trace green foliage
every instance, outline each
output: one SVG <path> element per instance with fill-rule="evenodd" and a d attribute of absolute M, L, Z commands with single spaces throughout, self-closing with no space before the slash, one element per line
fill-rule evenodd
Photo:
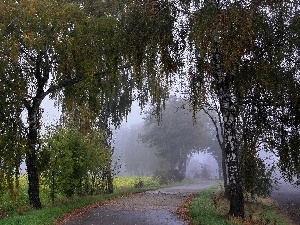
<path fill-rule="evenodd" d="M 22 161 L 24 159 L 25 135 L 24 129 L 21 117 L 22 108 L 21 105 L 22 104 L 17 92 L 20 84 L 18 82 L 14 82 L 6 77 L 2 76 L 4 77 L 0 77 L 0 145 L 0 196 L 5 189 L 10 189 L 13 199 L 17 197 L 18 189 L 14 180 L 18 180 L 19 173 L 19 169 Z M 14 198 L 13 195 L 17 195 Z M 1 62 L 1 56 L 0 59 Z"/>
<path fill-rule="evenodd" d="M 272 169 L 270 168 L 266 168 L 264 161 L 257 156 L 253 155 L 254 154 L 249 154 L 249 152 L 245 151 L 242 156 L 241 171 L 242 183 L 244 190 L 248 193 L 253 197 L 255 196 L 264 197 L 270 196 L 272 191 L 273 187 L 272 187 L 274 183 L 272 175 Z"/>
<path fill-rule="evenodd" d="M 18 141 L 1 149 L 0 156 L 8 170 L 2 172 L 11 179 L 14 168 L 18 170 L 25 152 L 29 184 L 30 204 L 37 208 L 41 207 L 38 190 L 38 173 L 36 169 L 39 140 L 39 133 L 41 126 L 41 117 L 42 113 L 41 104 L 46 96 L 58 100 L 58 104 L 64 103 L 62 108 L 71 107 L 67 100 L 83 105 L 87 102 L 88 110 L 98 113 L 104 105 L 108 105 L 104 114 L 111 118 L 116 125 L 127 112 L 131 101 L 130 95 L 132 88 L 132 83 L 125 83 L 130 79 L 120 76 L 120 67 L 124 68 L 122 47 L 118 44 L 122 43 L 123 37 L 119 35 L 118 19 L 103 12 L 99 14 L 88 10 L 88 3 L 77 4 L 73 1 L 39 1 L 33 0 L 0 2 L 0 8 L 3 12 L 0 17 L 0 33 L 1 45 L 0 50 L 1 78 L 0 119 L 1 125 L 8 140 L 12 140 L 13 135 L 23 138 L 22 128 L 27 127 L 25 135 L 28 141 L 22 144 L 22 151 L 15 145 Z M 71 177 L 82 176 L 76 172 L 82 168 L 80 159 L 76 166 L 65 169 Z M 21 115 L 25 107 L 27 111 L 28 126 L 22 126 Z M 62 158 L 66 160 L 70 152 L 65 152 Z M 108 107 L 115 106 L 113 102 L 120 103 L 121 107 Z M 10 134 L 9 127 L 16 127 Z M 76 150 L 71 155 L 77 155 Z M 16 160 L 12 163 L 9 158 Z M 4 158 L 6 154 L 8 158 Z"/>
<path fill-rule="evenodd" d="M 275 151 L 281 157 L 280 166 L 286 178 L 291 181 L 297 176 L 299 161 L 296 157 L 300 140 L 299 135 L 299 120 L 295 113 L 300 111 L 296 106 L 299 98 L 295 88 L 299 90 L 299 70 L 297 54 L 299 50 L 299 41 L 294 40 L 299 31 L 297 24 L 299 24 L 299 1 L 238 1 L 234 2 L 224 1 L 203 1 L 192 16 L 189 28 L 191 32 L 189 36 L 191 44 L 195 45 L 195 57 L 197 61 L 196 71 L 191 74 L 190 98 L 195 108 L 206 103 L 205 99 L 218 94 L 220 90 L 216 80 L 216 72 L 212 61 L 215 55 L 216 41 L 220 46 L 220 71 L 223 77 L 232 83 L 235 98 L 233 102 L 239 113 L 238 117 L 243 121 L 239 143 L 244 142 L 243 134 L 247 128 L 246 133 L 258 137 L 257 142 L 264 143 L 264 150 Z M 194 67 L 193 63 L 189 64 Z M 237 130 L 241 128 L 237 126 Z"/>
<path fill-rule="evenodd" d="M 124 34 L 124 44 L 128 55 L 128 59 L 134 67 L 134 72 L 137 77 L 137 81 L 138 87 L 147 89 L 153 97 L 154 101 L 159 99 L 161 93 L 159 93 L 159 87 L 163 85 L 160 83 L 161 79 L 155 80 L 155 77 L 159 78 L 160 76 L 164 76 L 171 72 L 175 71 L 177 66 L 175 56 L 177 52 L 173 51 L 174 55 L 170 54 L 170 49 L 174 50 L 178 48 L 178 43 L 174 42 L 174 33 L 173 33 L 175 17 L 172 11 L 171 5 L 159 1 L 143 2 L 138 2 L 132 1 L 126 10 L 128 12 L 122 17 L 121 24 Z M 141 75 L 145 76 L 146 80 L 149 82 L 146 86 L 142 87 L 143 78 Z M 160 68 L 156 67 L 157 63 L 161 64 Z"/>
<path fill-rule="evenodd" d="M 24 140 L 20 137 L 18 137 L 18 133 L 12 134 L 14 133 L 7 133 L 1 136 L 6 143 L 0 143 L 0 183 L 1 181 L 0 188 L 0 197 L 8 190 L 9 190 L 11 201 L 18 201 L 20 192 L 19 179 L 20 174 L 19 169 L 23 159 L 24 155 L 24 146 L 23 144 Z M 14 151 L 10 150 L 14 148 Z M 13 131 L 8 131 L 11 132 Z"/>
<path fill-rule="evenodd" d="M 137 89 L 136 95 L 142 107 L 147 103 L 150 102 L 159 106 L 169 94 L 169 86 L 177 81 L 173 75 L 182 64 L 180 60 L 182 51 L 182 45 L 176 39 L 174 28 L 178 31 L 174 24 L 176 20 L 176 10 L 171 3 L 164 1 L 128 1 L 126 7 L 126 11 L 120 19 L 120 28 L 123 39 L 123 45 L 125 52 L 125 58 L 130 64 L 134 78 L 135 85 Z"/>
<path fill-rule="evenodd" d="M 26 179 L 26 176 L 21 175 L 23 176 L 18 177 L 18 181 L 14 180 L 14 182 L 18 182 L 19 187 L 13 191 L 13 195 L 12 192 L 9 188 L 4 188 L 6 189 L 2 190 L 2 194 L 0 197 L 0 218 L 3 218 L 9 215 L 11 215 L 17 212 L 20 213 L 29 209 L 28 200 L 27 187 L 28 187 Z"/>
<path fill-rule="evenodd" d="M 110 167 L 111 158 L 110 150 L 103 146 L 104 140 L 102 134 L 95 132 L 84 136 L 75 129 L 67 129 L 65 130 L 59 130 L 56 132 L 50 132 L 45 138 L 43 148 L 39 156 L 40 168 L 44 184 L 48 186 L 51 191 L 52 198 L 54 198 L 54 194 L 62 192 L 69 197 L 75 195 L 96 194 L 100 192 L 104 192 L 104 183 L 100 182 L 105 172 L 106 167 Z"/>
<path fill-rule="evenodd" d="M 296 172 L 299 168 L 299 157 L 293 157 L 299 153 L 299 126 L 288 123 L 289 119 L 294 121 L 295 116 L 292 112 L 294 101 L 291 97 L 295 87 L 299 86 L 299 69 L 297 56 L 300 49 L 294 39 L 294 20 L 299 21 L 299 1 L 224 1 L 202 1 L 190 18 L 189 29 L 190 33 L 189 38 L 190 45 L 193 49 L 190 73 L 190 92 L 189 96 L 194 109 L 200 108 L 207 103 L 207 99 L 215 99 L 222 115 L 223 139 L 225 149 L 231 192 L 230 214 L 237 216 L 243 216 L 243 204 L 237 205 L 243 202 L 243 197 L 240 182 L 240 172 L 243 173 L 244 184 L 247 189 L 260 194 L 267 193 L 271 183 L 269 175 L 260 159 L 256 156 L 258 149 L 270 152 L 280 156 L 280 164 L 285 171 L 285 176 L 291 180 L 300 178 Z M 249 180 L 246 176 L 245 170 L 249 173 Z M 248 135 L 256 140 L 248 140 Z M 256 182 L 260 182 L 261 186 L 256 186 Z M 241 161 L 245 165 L 240 165 Z"/>

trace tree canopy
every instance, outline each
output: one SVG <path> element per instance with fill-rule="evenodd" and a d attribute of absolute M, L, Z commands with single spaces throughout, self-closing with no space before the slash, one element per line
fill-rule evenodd
<path fill-rule="evenodd" d="M 27 165 L 30 204 L 35 208 L 40 208 L 37 162 L 37 156 L 40 144 L 39 136 L 42 111 L 41 104 L 46 96 L 56 100 L 70 116 L 77 107 L 80 117 L 86 116 L 85 122 L 98 122 L 107 129 L 109 121 L 117 125 L 128 112 L 133 99 L 138 99 L 142 107 L 149 101 L 156 106 L 158 115 L 161 110 L 161 106 L 178 77 L 182 78 L 182 85 L 189 81 L 188 94 L 192 105 L 195 111 L 215 99 L 219 108 L 222 131 L 222 138 L 226 161 L 230 191 L 230 215 L 244 217 L 242 188 L 240 171 L 243 152 L 252 149 L 252 157 L 261 149 L 267 150 L 280 157 L 279 165 L 288 181 L 295 179 L 299 184 L 299 114 L 299 1 L 272 0 L 256 1 L 200 0 L 170 1 L 163 0 L 139 1 L 102 1 L 78 0 L 66 1 L 26 0 L 16 1 L 8 0 L 0 3 L 0 42 L 0 86 L 1 152 L 1 163 L 0 179 L 13 173 L 13 167 L 17 168 L 24 157 Z M 27 112 L 27 123 L 22 123 L 21 112 Z M 11 155 L 16 160 L 11 164 Z M 254 138 L 246 135 L 254 133 Z M 9 151 L 16 145 L 15 151 Z"/>

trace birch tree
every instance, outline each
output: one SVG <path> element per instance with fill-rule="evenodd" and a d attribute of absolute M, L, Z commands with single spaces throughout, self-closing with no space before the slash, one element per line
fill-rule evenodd
<path fill-rule="evenodd" d="M 296 2 L 284 1 L 275 2 L 271 1 L 202 1 L 191 18 L 190 27 L 191 31 L 190 40 L 191 47 L 195 52 L 195 59 L 196 67 L 191 74 L 191 99 L 195 107 L 200 106 L 210 93 L 217 97 L 222 115 L 222 121 L 224 129 L 224 141 L 230 191 L 230 210 L 228 214 L 239 217 L 244 217 L 244 204 L 241 179 L 240 175 L 241 135 L 239 128 L 241 112 L 247 105 L 260 110 L 257 115 L 251 115 L 257 129 L 263 128 L 262 121 L 274 122 L 275 111 L 283 105 L 283 99 L 288 96 L 288 89 L 291 83 L 297 82 L 291 66 L 295 64 L 295 49 L 291 48 L 291 39 L 287 34 L 290 24 L 290 18 L 298 10 Z M 266 143 L 269 139 L 267 135 L 260 133 L 259 137 L 262 142 Z M 272 127 L 267 126 L 270 133 L 274 133 Z"/>

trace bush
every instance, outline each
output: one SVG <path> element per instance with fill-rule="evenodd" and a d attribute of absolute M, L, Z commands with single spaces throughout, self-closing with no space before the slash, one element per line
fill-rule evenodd
<path fill-rule="evenodd" d="M 158 179 L 160 185 L 161 184 L 168 184 L 176 182 L 178 182 L 182 181 L 185 177 L 185 175 L 181 173 L 180 172 L 180 171 L 176 169 L 172 169 L 167 171 L 163 170 L 160 170 L 155 172 L 155 178 Z"/>
<path fill-rule="evenodd" d="M 51 131 L 44 138 L 45 143 L 42 148 L 39 154 L 39 169 L 43 178 L 42 183 L 49 188 L 52 201 L 56 198 L 57 193 L 62 193 L 67 197 L 71 197 L 75 195 L 90 195 L 102 193 L 108 190 L 109 184 L 112 180 L 111 176 L 111 149 L 104 146 L 104 138 L 102 132 L 91 132 L 90 134 L 84 135 L 75 129 L 70 129 Z"/>
<path fill-rule="evenodd" d="M 137 179 L 134 184 L 134 187 L 137 188 L 143 188 L 144 187 L 144 183 L 142 179 L 141 178 L 137 178 Z"/>

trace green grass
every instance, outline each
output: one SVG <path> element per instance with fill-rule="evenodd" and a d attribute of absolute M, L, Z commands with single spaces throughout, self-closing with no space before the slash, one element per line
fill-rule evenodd
<path fill-rule="evenodd" d="M 114 180 L 114 184 L 115 190 L 113 194 L 105 194 L 96 196 L 76 197 L 69 199 L 59 196 L 58 200 L 52 205 L 47 188 L 40 188 L 40 194 L 41 200 L 44 208 L 40 210 L 33 210 L 28 207 L 27 187 L 26 182 L 22 180 L 23 186 L 22 184 L 20 199 L 14 202 L 10 199 L 8 194 L 3 196 L 0 203 L 0 210 L 5 211 L 7 216 L 1 219 L 0 220 L 0 225 L 16 225 L 20 224 L 25 225 L 48 225 L 55 224 L 67 214 L 78 208 L 82 208 L 91 204 L 99 202 L 127 194 L 149 190 L 168 186 L 166 185 L 159 185 L 157 180 L 149 177 L 137 178 L 139 177 L 116 177 Z M 143 188 L 134 188 L 134 185 L 141 180 L 145 183 Z M 185 184 L 190 181 L 185 181 L 180 184 Z"/>
<path fill-rule="evenodd" d="M 238 224 L 247 225 L 293 225 L 286 216 L 282 214 L 279 210 L 270 199 L 254 199 L 245 203 L 245 220 L 239 220 L 235 218 L 228 218 L 229 203 L 225 198 L 220 198 L 217 202 L 217 204 L 213 203 L 213 198 L 214 194 L 219 192 L 221 188 L 215 187 L 203 191 L 198 194 L 192 201 L 191 205 L 189 207 L 188 216 L 192 217 L 191 218 L 192 225 L 234 225 Z"/>
<path fill-rule="evenodd" d="M 192 220 L 192 224 L 203 225 L 227 225 L 236 224 L 226 220 L 226 218 L 222 215 L 221 215 L 213 209 L 214 207 L 212 200 L 212 195 L 213 197 L 214 192 L 218 191 L 217 188 L 210 188 L 199 193 L 196 197 L 192 202 L 190 206 L 188 214 L 191 218 Z"/>

